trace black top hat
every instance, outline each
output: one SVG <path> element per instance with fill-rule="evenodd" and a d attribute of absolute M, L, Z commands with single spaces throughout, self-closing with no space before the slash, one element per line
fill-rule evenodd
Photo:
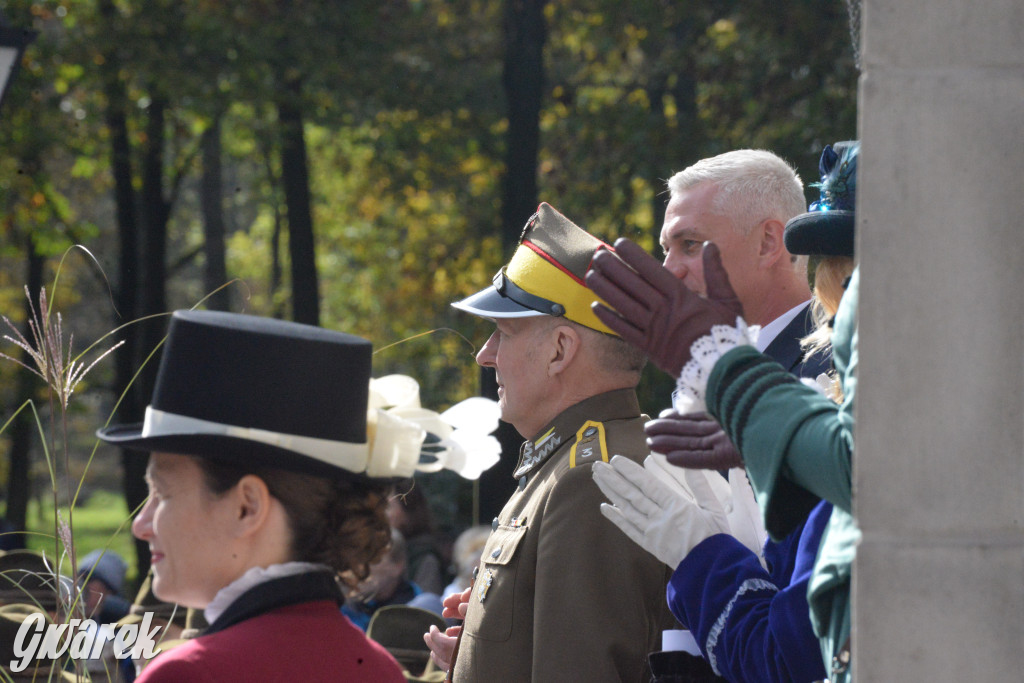
<path fill-rule="evenodd" d="M 152 398 L 143 424 L 109 426 L 96 432 L 103 441 L 125 448 L 201 456 L 228 463 L 272 467 L 314 474 L 336 475 L 341 470 L 363 474 L 368 464 L 367 414 L 372 349 L 371 342 L 356 336 L 312 326 L 261 317 L 209 311 L 176 311 L 172 316 Z"/>
<path fill-rule="evenodd" d="M 824 148 L 819 164 L 822 181 L 811 186 L 820 188 L 820 199 L 811 204 L 808 211 L 789 220 L 785 226 L 784 241 L 787 250 L 792 254 L 848 256 L 852 258 L 854 254 L 855 209 L 857 164 L 859 153 L 859 141 L 845 141 L 829 145 Z"/>

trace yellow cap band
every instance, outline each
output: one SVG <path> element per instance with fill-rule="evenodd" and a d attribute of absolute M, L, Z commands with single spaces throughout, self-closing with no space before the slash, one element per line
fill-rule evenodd
<path fill-rule="evenodd" d="M 615 335 L 613 331 L 606 326 L 596 317 L 591 309 L 591 304 L 595 301 L 601 301 L 592 291 L 572 276 L 533 250 L 525 241 L 516 251 L 506 269 L 506 276 L 522 289 L 532 294 L 560 304 L 566 308 L 565 317 L 584 326 L 605 333 Z"/>

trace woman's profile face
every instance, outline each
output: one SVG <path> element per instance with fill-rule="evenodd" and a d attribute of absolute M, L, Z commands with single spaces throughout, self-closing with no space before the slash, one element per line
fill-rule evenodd
<path fill-rule="evenodd" d="M 226 494 L 219 497 L 209 490 L 202 470 L 192 457 L 154 452 L 150 457 L 146 477 L 149 488 L 149 499 L 132 524 L 132 532 L 139 539 L 148 542 L 152 554 L 153 592 L 161 600 L 195 608 L 205 608 L 219 590 L 235 579 L 238 572 L 231 560 L 232 521 L 238 517 L 233 514 L 232 496 Z"/>

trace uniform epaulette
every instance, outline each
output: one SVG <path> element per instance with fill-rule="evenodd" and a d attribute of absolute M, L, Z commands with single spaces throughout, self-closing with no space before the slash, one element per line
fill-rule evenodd
<path fill-rule="evenodd" d="M 600 461 L 608 462 L 609 459 L 605 429 L 602 422 L 587 420 L 576 433 L 576 439 L 571 448 L 569 465 L 570 469 L 575 467 L 579 464 Z"/>

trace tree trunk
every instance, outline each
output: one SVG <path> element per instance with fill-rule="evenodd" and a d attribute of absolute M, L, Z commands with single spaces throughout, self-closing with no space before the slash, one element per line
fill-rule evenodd
<path fill-rule="evenodd" d="M 31 469 L 31 447 L 36 430 L 33 413 L 25 408 L 10 427 L 9 474 L 7 489 L 7 503 L 6 518 L 15 531 L 22 532 L 27 529 L 27 509 L 31 491 L 30 473 Z M 26 339 L 32 339 L 27 322 L 33 315 L 33 301 L 37 302 L 43 283 L 43 271 L 44 259 L 36 250 L 34 239 L 30 235 L 26 240 L 27 268 L 27 287 L 31 299 L 26 299 L 25 306 L 26 323 L 22 332 Z M 18 368 L 17 393 L 17 407 L 34 395 L 34 386 L 38 383 L 35 375 L 22 368 Z M 6 550 L 26 547 L 26 535 L 12 534 L 0 538 L 0 546 Z M 33 362 L 24 350 L 21 354 L 21 362 L 31 366 Z"/>
<path fill-rule="evenodd" d="M 535 211 L 538 203 L 537 188 L 537 159 L 540 137 L 539 118 L 545 80 L 543 53 L 547 32 L 543 11 L 546 0 L 506 0 L 504 14 L 505 48 L 503 83 L 508 109 L 509 128 L 507 137 L 506 168 L 503 184 L 502 223 L 502 243 L 506 253 L 511 254 L 528 219 Z M 501 421 L 496 435 L 503 449 L 500 462 L 482 475 L 479 481 L 480 522 L 487 523 L 498 514 L 516 486 L 512 475 L 523 439 L 511 425 Z M 481 395 L 497 399 L 497 385 L 493 369 L 481 368 Z"/>
<path fill-rule="evenodd" d="M 653 196 L 651 201 L 653 242 L 656 247 L 660 241 L 660 233 L 664 220 L 668 197 L 665 191 L 666 169 L 679 168 L 675 161 L 664 159 L 665 152 L 674 150 L 659 149 L 660 143 L 655 132 L 645 155 L 648 161 L 643 167 L 645 178 L 653 191 Z M 647 88 L 648 98 L 651 104 L 648 116 L 648 131 L 666 131 L 662 101 L 666 93 L 664 81 Z"/>
<path fill-rule="evenodd" d="M 674 21 L 668 31 L 675 49 L 667 52 L 683 55 L 682 63 L 673 64 L 674 83 L 669 87 L 669 74 L 665 74 L 657 84 L 647 89 L 651 108 L 648 129 L 650 135 L 647 152 L 646 179 L 655 192 L 652 200 L 653 226 L 653 243 L 658 246 L 668 199 L 665 181 L 669 173 L 688 167 L 704 156 L 701 141 L 706 139 L 697 112 L 694 56 L 696 52 L 695 40 L 698 29 L 693 18 L 681 17 Z M 672 123 L 665 120 L 663 98 L 670 94 L 675 104 L 675 119 Z"/>
<path fill-rule="evenodd" d="M 505 65 L 502 79 L 508 104 L 509 126 L 505 159 L 504 197 L 502 203 L 502 242 L 507 253 L 517 244 L 525 222 L 537 209 L 537 156 L 541 141 L 541 102 L 544 96 L 544 45 L 549 34 L 544 18 L 545 0 L 505 0 Z"/>
<path fill-rule="evenodd" d="M 286 78 L 284 84 L 285 97 L 278 102 L 278 116 L 281 129 L 281 168 L 288 222 L 293 312 L 293 319 L 298 322 L 319 326 L 319 304 L 318 277 L 316 267 L 314 233 L 311 206 L 308 164 L 305 144 L 301 103 L 302 82 L 297 78 Z"/>
<path fill-rule="evenodd" d="M 165 102 L 155 95 L 147 111 L 146 140 L 142 164 L 142 182 L 139 211 L 142 227 L 135 262 L 142 275 L 136 302 L 136 318 L 156 315 L 166 312 L 166 239 L 170 205 L 164 198 L 163 167 L 164 123 Z M 132 326 L 139 329 L 135 367 L 144 362 L 132 388 L 136 398 L 136 422 L 141 420 L 153 389 L 159 361 L 159 353 L 145 361 L 163 340 L 167 324 L 166 318 L 158 317 Z M 122 458 L 125 468 L 125 497 L 129 510 L 134 510 L 143 503 L 148 493 L 144 478 L 147 459 L 136 453 L 124 453 Z M 148 571 L 150 560 L 148 544 L 135 540 L 140 578 Z M 120 421 L 127 421 L 127 417 L 122 410 Z M 130 177 L 130 165 L 126 170 Z"/>
<path fill-rule="evenodd" d="M 169 205 L 164 197 L 164 156 L 163 152 L 166 103 L 161 97 L 154 95 L 147 111 L 146 142 L 143 153 L 140 214 L 142 219 L 141 245 L 141 266 L 142 276 L 139 314 L 144 317 L 167 313 L 166 292 L 167 267 L 166 262 L 167 223 L 169 216 Z M 141 352 L 143 360 L 160 345 L 166 331 L 167 321 L 161 317 L 142 323 Z M 152 394 L 158 365 L 159 354 L 155 354 L 142 369 L 137 379 L 139 392 L 144 404 Z"/>
<path fill-rule="evenodd" d="M 658 124 L 658 130 L 671 131 L 672 139 L 669 144 L 660 146 L 662 149 L 669 150 L 677 156 L 673 159 L 662 159 L 658 169 L 652 169 L 655 178 L 665 178 L 665 169 L 673 168 L 681 170 L 695 163 L 705 155 L 700 142 L 706 139 L 698 116 L 696 98 L 696 84 L 692 76 L 693 69 L 678 71 L 675 85 L 671 91 L 676 107 L 676 122 L 674 127 L 666 126 L 663 118 Z M 667 195 L 663 194 L 664 186 L 651 185 L 655 188 L 655 202 L 654 243 L 658 245 L 667 203 Z M 683 37 L 679 40 L 689 40 L 690 31 L 683 26 L 677 30 Z"/>
<path fill-rule="evenodd" d="M 278 319 L 285 319 L 284 305 L 276 295 L 282 284 L 281 247 L 283 231 L 283 218 L 281 209 L 280 196 L 276 189 L 280 186 L 280 180 L 274 169 L 273 159 L 275 150 L 272 145 L 266 143 L 265 136 L 258 141 L 262 159 L 266 168 L 267 180 L 270 187 L 275 189 L 272 194 L 271 205 L 273 216 L 273 226 L 271 240 L 270 269 L 268 291 L 272 307 L 270 315 Z"/>
<path fill-rule="evenodd" d="M 104 61 L 105 92 L 108 102 L 105 116 L 111 142 L 111 168 L 114 181 L 114 195 L 119 244 L 119 257 L 116 299 L 119 318 L 115 321 L 119 326 L 138 319 L 139 267 L 138 224 L 136 198 L 132 183 L 131 151 L 127 123 L 127 98 L 124 85 L 119 76 L 120 61 L 115 53 L 110 53 Z M 119 397 L 124 394 L 116 417 L 118 421 L 127 423 L 142 421 L 143 403 L 133 379 L 138 363 L 140 343 L 140 326 L 131 323 L 118 334 L 125 344 L 114 353 L 115 373 L 114 389 Z M 123 471 L 123 491 L 129 512 L 140 506 L 148 494 L 144 478 L 146 460 L 136 452 L 123 450 L 121 456 Z M 148 543 L 134 539 L 139 576 L 148 572 L 150 557 Z M 102 0 L 99 4 L 100 13 L 106 25 L 114 26 L 118 15 L 111 0 Z"/>
<path fill-rule="evenodd" d="M 204 133 L 202 139 L 203 170 L 200 185 L 201 207 L 203 219 L 205 247 L 204 287 L 209 297 L 206 301 L 207 309 L 225 311 L 230 310 L 230 290 L 226 288 L 210 294 L 227 283 L 225 244 L 225 223 L 223 209 L 223 189 L 221 155 L 221 129 L 219 116 Z"/>
<path fill-rule="evenodd" d="M 537 208 L 537 158 L 540 138 L 539 118 L 545 83 L 543 51 L 547 36 L 546 24 L 543 13 L 546 0 L 506 0 L 504 16 L 505 49 L 503 83 L 508 109 L 508 131 L 502 208 L 503 244 L 507 253 L 516 245 L 524 224 Z"/>

